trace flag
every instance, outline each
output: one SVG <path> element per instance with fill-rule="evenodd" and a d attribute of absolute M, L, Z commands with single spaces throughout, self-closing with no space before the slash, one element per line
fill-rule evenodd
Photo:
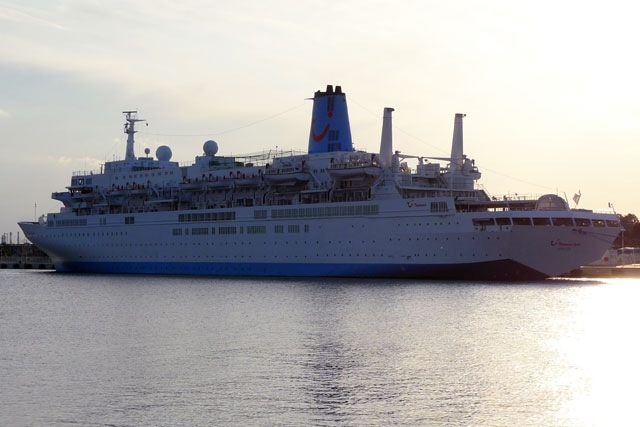
<path fill-rule="evenodd" d="M 576 207 L 579 203 L 579 201 L 581 196 L 581 192 L 579 189 L 579 192 L 574 194 L 573 199 L 573 200 L 576 205 Z"/>

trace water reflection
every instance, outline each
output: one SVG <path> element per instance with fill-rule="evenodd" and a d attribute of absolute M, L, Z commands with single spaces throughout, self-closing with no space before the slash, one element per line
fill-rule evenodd
<path fill-rule="evenodd" d="M 637 383 L 637 373 L 628 371 L 639 355 L 628 326 L 636 319 L 635 298 L 603 297 L 610 294 L 606 284 L 583 282 L 548 282 L 540 284 L 504 286 L 486 285 L 429 285 L 416 289 L 412 285 L 385 287 L 336 286 L 310 289 L 303 344 L 307 357 L 303 369 L 304 391 L 317 420 L 329 425 L 348 424 L 365 416 L 371 424 L 512 425 L 514 419 L 521 425 L 595 425 L 612 417 L 612 410 L 621 420 L 628 419 L 633 393 L 621 393 L 620 386 L 627 387 Z"/>
<path fill-rule="evenodd" d="M 0 393 L 2 425 L 158 425 L 160 419 L 167 425 L 421 425 L 562 426 L 629 425 L 635 421 L 635 388 L 640 379 L 635 325 L 640 324 L 639 281 L 619 279 L 601 282 L 572 280 L 514 284 L 450 283 L 398 281 L 155 278 L 19 274 L 2 272 L 0 343 Z"/>
<path fill-rule="evenodd" d="M 421 301 L 407 298 L 416 290 L 410 285 L 405 289 L 396 285 L 386 288 L 379 284 L 375 288 L 355 286 L 343 286 L 316 288 L 311 291 L 308 318 L 304 343 L 308 359 L 305 366 L 305 392 L 316 415 L 315 422 L 325 421 L 327 425 L 348 424 L 364 417 L 371 424 L 397 424 L 410 425 L 468 419 L 479 404 L 479 393 L 475 385 L 481 380 L 476 377 L 471 365 L 456 347 L 456 343 L 437 331 L 442 327 L 456 325 L 441 314 L 448 312 L 447 306 L 423 305 Z M 441 290 L 424 294 L 427 298 L 436 296 Z"/>

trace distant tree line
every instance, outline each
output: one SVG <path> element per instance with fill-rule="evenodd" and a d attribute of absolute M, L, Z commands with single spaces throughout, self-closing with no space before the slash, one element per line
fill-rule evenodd
<path fill-rule="evenodd" d="M 613 247 L 619 248 L 620 247 L 640 247 L 640 222 L 635 214 L 628 214 L 626 215 L 621 215 L 621 224 L 624 229 L 624 233 L 621 233 L 613 243 Z"/>

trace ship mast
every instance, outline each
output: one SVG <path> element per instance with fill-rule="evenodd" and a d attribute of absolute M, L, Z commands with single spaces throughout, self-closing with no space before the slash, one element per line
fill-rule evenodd
<path fill-rule="evenodd" d="M 125 160 L 135 160 L 134 145 L 134 134 L 138 131 L 135 131 L 135 122 L 145 121 L 147 120 L 139 119 L 137 117 L 137 111 L 123 111 L 123 114 L 125 114 L 126 123 L 124 125 L 124 133 L 128 135 L 127 140 L 126 152 L 125 156 Z"/>

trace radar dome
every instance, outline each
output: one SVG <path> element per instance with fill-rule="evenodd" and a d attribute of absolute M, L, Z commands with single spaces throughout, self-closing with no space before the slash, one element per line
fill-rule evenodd
<path fill-rule="evenodd" d="M 535 210 L 558 211 L 564 211 L 569 210 L 569 206 L 563 199 L 556 195 L 552 194 L 545 194 L 537 200 Z"/>
<path fill-rule="evenodd" d="M 156 152 L 156 156 L 158 160 L 163 161 L 168 161 L 172 158 L 172 152 L 169 146 L 161 146 L 157 148 Z"/>
<path fill-rule="evenodd" d="M 208 156 L 214 156 L 217 154 L 218 150 L 218 144 L 213 140 L 209 140 L 204 143 L 203 148 L 204 153 Z"/>
<path fill-rule="evenodd" d="M 149 148 L 145 148 L 145 149 L 144 151 L 147 156 L 149 155 L 150 151 L 150 149 Z"/>

